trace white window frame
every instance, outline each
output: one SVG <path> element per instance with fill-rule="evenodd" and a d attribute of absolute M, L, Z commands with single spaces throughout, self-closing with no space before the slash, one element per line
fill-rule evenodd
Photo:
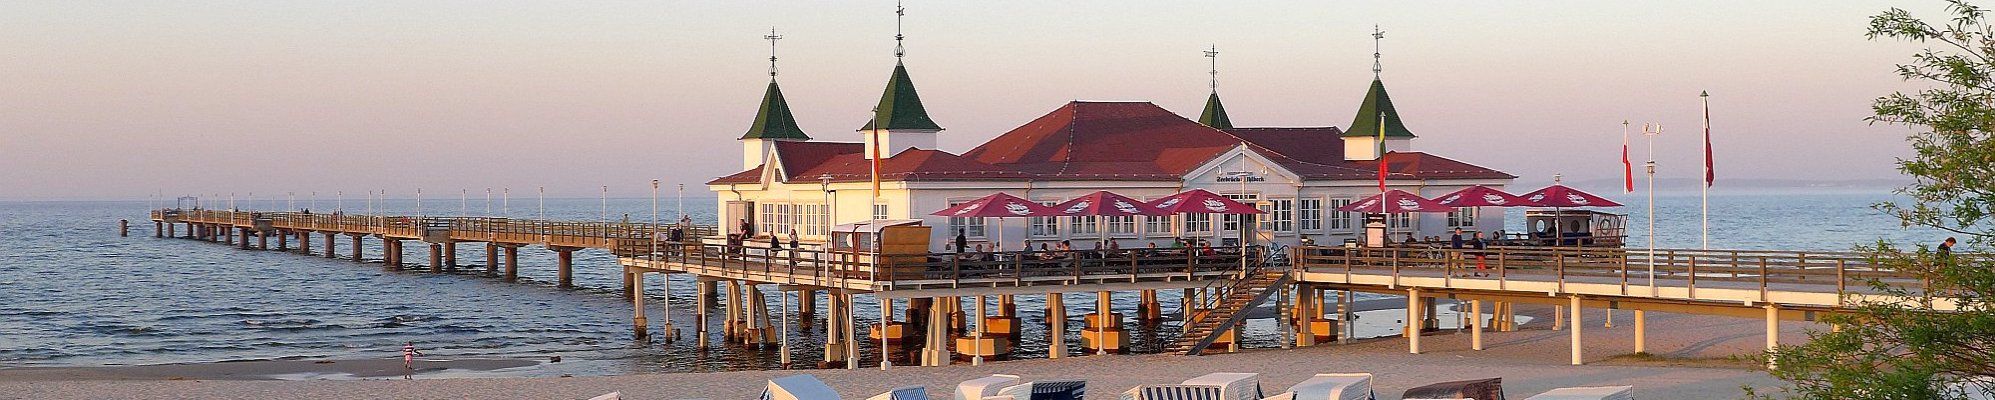
<path fill-rule="evenodd" d="M 1261 224 L 1265 229 L 1278 235 L 1293 235 L 1296 231 L 1296 202 L 1294 198 L 1287 197 L 1270 198 L 1260 203 L 1267 204 L 1267 216 Z"/>
<path fill-rule="evenodd" d="M 1094 237 L 1100 234 L 1099 226 L 1097 224 L 1098 216 L 1075 216 L 1073 217 L 1063 217 L 1068 219 L 1069 225 L 1068 233 L 1069 237 L 1081 237 L 1077 235 L 1088 235 L 1085 237 Z"/>
<path fill-rule="evenodd" d="M 1326 230 L 1332 232 L 1356 232 L 1361 224 L 1359 220 L 1361 213 L 1337 210 L 1356 202 L 1351 198 L 1332 198 L 1327 200 L 1325 205 L 1327 225 Z"/>
<path fill-rule="evenodd" d="M 1112 237 L 1135 237 L 1139 234 L 1138 230 L 1138 225 L 1134 216 L 1109 216 L 1104 223 L 1106 225 L 1107 233 Z"/>
<path fill-rule="evenodd" d="M 872 205 L 872 216 L 874 220 L 883 220 L 888 219 L 888 204 L 881 203 Z"/>
<path fill-rule="evenodd" d="M 1474 207 L 1458 207 L 1451 211 L 1447 215 L 1447 226 L 1450 228 L 1474 228 L 1476 225 L 1476 220 L 1479 216 L 1478 208 Z"/>
<path fill-rule="evenodd" d="M 988 227 L 986 219 L 981 217 L 973 217 L 969 218 L 959 217 L 947 217 L 948 234 L 953 238 L 960 228 L 967 239 L 983 239 L 988 237 L 987 234 Z M 962 200 L 950 200 L 948 203 L 949 207 L 954 207 L 972 199 L 966 199 Z"/>
<path fill-rule="evenodd" d="M 1244 218 L 1242 215 L 1234 214 L 1221 214 L 1219 230 L 1226 232 L 1237 232 L 1244 228 L 1243 224 Z M 1223 196 L 1233 200 L 1252 205 L 1257 208 L 1261 208 L 1259 193 L 1238 193 L 1234 194 L 1224 194 Z"/>
<path fill-rule="evenodd" d="M 1321 197 L 1305 197 L 1297 199 L 1297 230 L 1306 233 L 1319 233 L 1325 231 L 1324 218 L 1324 210 L 1325 200 Z"/>
<path fill-rule="evenodd" d="M 1032 238 L 1059 238 L 1062 231 L 1060 226 L 1065 222 L 1059 217 L 1030 217 L 1028 220 L 1028 236 Z M 1051 206 L 1061 202 L 1057 200 L 1040 200 L 1039 203 L 1045 206 Z"/>
<path fill-rule="evenodd" d="M 1187 236 L 1194 234 L 1211 235 L 1214 231 L 1214 222 L 1211 214 L 1207 213 L 1196 213 L 1194 214 L 1183 214 L 1184 218 L 1184 229 Z"/>

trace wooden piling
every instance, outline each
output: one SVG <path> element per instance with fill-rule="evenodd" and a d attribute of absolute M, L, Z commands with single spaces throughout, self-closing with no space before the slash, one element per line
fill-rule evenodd
<path fill-rule="evenodd" d="M 1048 326 L 1049 338 L 1048 358 L 1057 359 L 1066 356 L 1065 327 L 1065 312 L 1062 293 L 1048 293 L 1045 300 L 1046 310 L 1045 318 Z"/>
<path fill-rule="evenodd" d="M 119 219 L 119 229 L 120 237 L 128 237 L 129 227 L 129 221 L 126 219 Z"/>
<path fill-rule="evenodd" d="M 562 288 L 573 288 L 572 265 L 574 248 L 562 247 L 552 247 L 557 253 L 557 287 Z"/>

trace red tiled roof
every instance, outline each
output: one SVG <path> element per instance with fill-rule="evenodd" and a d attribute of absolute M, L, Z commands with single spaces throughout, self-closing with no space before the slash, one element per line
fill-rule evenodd
<path fill-rule="evenodd" d="M 968 152 L 964 156 L 982 162 L 1032 173 L 1039 179 L 1078 180 L 1177 180 L 1194 168 L 1240 143 L 1239 139 L 1184 118 L 1147 102 L 1087 102 L 1075 101 L 1003 134 Z"/>
<path fill-rule="evenodd" d="M 936 150 L 911 149 L 884 160 L 880 169 L 883 181 L 1008 180 L 1115 180 L 1174 181 L 1241 143 L 1287 169 L 1312 180 L 1376 179 L 1376 161 L 1344 161 L 1342 132 L 1336 127 L 1295 127 L 1212 129 L 1146 102 L 1087 102 L 1075 101 L 1005 133 L 960 156 Z M 791 182 L 814 182 L 827 173 L 840 182 L 869 180 L 871 165 L 863 156 L 863 143 L 777 142 L 776 152 Z M 1499 171 L 1420 152 L 1388 152 L 1389 179 L 1507 179 L 1515 177 Z M 761 167 L 713 180 L 718 184 L 759 182 Z"/>

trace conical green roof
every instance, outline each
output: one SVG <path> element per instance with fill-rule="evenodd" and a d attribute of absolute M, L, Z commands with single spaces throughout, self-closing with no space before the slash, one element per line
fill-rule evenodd
<path fill-rule="evenodd" d="M 928 115 L 903 64 L 897 63 L 878 105 L 873 121 L 868 123 L 866 129 L 881 129 L 896 130 L 901 129 L 942 130 Z"/>
<path fill-rule="evenodd" d="M 763 100 L 753 123 L 749 129 L 740 139 L 776 139 L 807 140 L 811 139 L 798 125 L 776 81 L 772 78 L 767 87 Z"/>
<path fill-rule="evenodd" d="M 1218 129 L 1231 129 L 1233 127 L 1220 99 L 1214 91 L 1208 98 L 1203 111 L 1198 120 L 1199 124 Z"/>
<path fill-rule="evenodd" d="M 1384 136 L 1395 138 L 1411 138 L 1416 137 L 1403 125 L 1399 113 L 1395 110 L 1381 81 L 1376 78 L 1372 83 L 1353 122 L 1342 135 L 1347 137 L 1356 136 L 1379 136 L 1379 121 L 1381 112 L 1385 117 Z"/>

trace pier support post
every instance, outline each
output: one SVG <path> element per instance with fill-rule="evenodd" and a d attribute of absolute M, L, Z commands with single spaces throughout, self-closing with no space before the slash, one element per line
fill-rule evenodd
<path fill-rule="evenodd" d="M 638 290 L 633 292 L 630 298 L 632 302 L 634 315 L 633 326 L 635 339 L 641 342 L 648 341 L 649 337 L 648 328 L 648 324 L 644 302 L 644 294 L 642 290 Z M 625 273 L 629 280 L 636 283 L 641 289 L 644 271 L 626 268 Z"/>
<path fill-rule="evenodd" d="M 1295 345 L 1307 347 L 1315 344 L 1314 320 L 1321 314 L 1315 308 L 1319 302 L 1315 299 L 1316 290 L 1306 285 L 1298 285 L 1294 310 L 1296 314 L 1294 318 L 1296 335 Z"/>
<path fill-rule="evenodd" d="M 550 248 L 557 252 L 557 287 L 562 288 L 573 288 L 573 283 L 572 269 L 573 253 L 576 249 L 567 247 L 551 246 Z"/>
<path fill-rule="evenodd" d="M 778 292 L 781 297 L 780 303 L 781 309 L 777 316 L 783 321 L 783 328 L 779 330 L 779 362 L 782 369 L 790 369 L 792 365 L 790 341 L 789 322 L 794 315 L 790 310 L 790 292 L 782 289 L 779 285 Z"/>
<path fill-rule="evenodd" d="M 711 311 L 711 301 L 715 287 L 710 278 L 699 277 L 696 286 L 696 308 L 695 312 L 696 328 L 696 348 L 703 349 L 708 348 L 708 316 Z"/>
<path fill-rule="evenodd" d="M 1645 311 L 1637 309 L 1633 311 L 1634 325 L 1634 353 L 1646 353 L 1646 342 L 1645 334 L 1646 328 L 1645 315 Z"/>
<path fill-rule="evenodd" d="M 357 234 L 349 234 L 351 259 L 355 262 L 364 262 L 363 253 L 363 244 L 364 236 Z"/>
<path fill-rule="evenodd" d="M 935 298 L 927 307 L 915 307 L 913 299 L 910 299 L 910 311 L 922 308 L 926 308 L 927 316 L 924 345 L 922 351 L 922 366 L 940 366 L 947 365 L 950 355 L 947 348 L 948 336 L 948 308 L 933 303 L 944 303 L 948 298 Z"/>
<path fill-rule="evenodd" d="M 1483 301 L 1479 299 L 1470 300 L 1470 317 L 1468 320 L 1471 330 L 1471 334 L 1472 350 L 1484 350 L 1483 338 L 1483 334 L 1485 322 L 1483 316 Z"/>
<path fill-rule="evenodd" d="M 398 269 L 400 265 L 400 252 L 399 241 L 382 235 L 383 265 L 385 269 Z"/>
<path fill-rule="evenodd" d="M 849 320 L 845 319 L 848 314 L 845 309 L 844 296 L 840 293 L 827 290 L 826 330 L 823 362 L 821 367 L 830 368 L 844 363 L 847 352 L 846 332 L 850 329 Z"/>
<path fill-rule="evenodd" d="M 1569 307 L 1571 311 L 1570 337 L 1571 353 L 1571 358 L 1570 363 L 1573 365 L 1583 365 L 1582 344 L 1582 328 L 1583 327 L 1582 314 L 1581 297 L 1574 295 L 1569 298 Z"/>
<path fill-rule="evenodd" d="M 1405 335 L 1408 340 L 1409 354 L 1421 354 L 1421 334 L 1424 318 L 1421 314 L 1425 311 L 1419 289 L 1415 288 L 1409 288 L 1407 298 L 1407 317 L 1404 325 Z"/>
<path fill-rule="evenodd" d="M 988 315 L 986 309 L 988 297 L 981 295 L 975 297 L 977 302 L 974 308 L 975 314 L 975 326 L 973 329 L 973 348 L 972 365 L 982 365 L 984 358 L 983 339 L 986 333 L 989 329 L 988 324 Z"/>
<path fill-rule="evenodd" d="M 1047 293 L 1045 303 L 1046 308 L 1045 319 L 1048 325 L 1049 339 L 1048 358 L 1057 359 L 1066 356 L 1065 328 L 1066 324 L 1066 311 L 1063 304 L 1063 295 L 1059 293 Z"/>
<path fill-rule="evenodd" d="M 441 243 L 443 254 L 443 265 L 446 269 L 454 272 L 459 264 L 456 262 L 457 250 L 455 245 L 456 241 L 446 241 Z"/>
<path fill-rule="evenodd" d="M 726 299 L 723 303 L 724 312 L 723 333 L 723 340 L 731 343 L 736 342 L 740 336 L 741 313 L 743 308 L 740 304 L 743 298 L 737 281 L 731 280 L 724 282 Z"/>
<path fill-rule="evenodd" d="M 1767 351 L 1772 351 L 1778 348 L 1779 344 L 1779 309 L 1777 304 L 1771 303 L 1766 303 L 1764 307 L 1766 314 L 1766 334 L 1765 341 Z M 1777 369 L 1777 361 L 1769 356 L 1766 367 L 1770 370 Z"/>
<path fill-rule="evenodd" d="M 167 228 L 165 223 L 161 221 L 155 221 L 155 238 L 162 238 L 167 237 L 165 233 Z"/>
<path fill-rule="evenodd" d="M 504 282 L 516 282 L 518 278 L 518 245 L 508 245 L 503 247 L 505 256 Z M 670 323 L 668 318 L 668 324 Z"/>
<path fill-rule="evenodd" d="M 498 244 L 491 242 L 486 242 L 485 251 L 485 269 L 487 277 L 497 275 L 498 261 Z"/>
<path fill-rule="evenodd" d="M 288 242 L 292 232 L 286 231 L 280 231 L 278 234 L 278 242 L 277 251 L 283 252 L 289 250 Z"/>
<path fill-rule="evenodd" d="M 1566 321 L 1566 308 L 1563 306 L 1554 306 L 1554 319 L 1552 329 L 1556 331 L 1565 329 Z"/>
<path fill-rule="evenodd" d="M 816 300 L 817 290 L 809 289 L 801 289 L 797 291 L 797 298 L 798 304 L 796 320 L 804 327 L 809 327 L 816 317 Z"/>
<path fill-rule="evenodd" d="M 1351 290 L 1346 290 L 1339 294 L 1338 303 L 1338 308 L 1339 318 L 1338 323 L 1340 330 L 1338 337 L 1338 344 L 1350 344 L 1354 339 L 1356 329 L 1354 303 L 1353 294 L 1355 293 Z"/>
<path fill-rule="evenodd" d="M 1438 319 L 1439 310 L 1437 298 L 1431 298 L 1423 299 L 1422 305 L 1424 305 L 1422 325 L 1421 326 L 1422 332 L 1438 331 L 1439 327 L 1439 317 Z"/>
<path fill-rule="evenodd" d="M 249 238 L 250 234 L 248 228 L 238 228 L 235 241 L 239 249 L 248 250 L 250 246 Z"/>
<path fill-rule="evenodd" d="M 299 249 L 302 255 L 310 256 L 313 255 L 311 248 L 311 231 L 295 231 L 298 237 Z"/>
<path fill-rule="evenodd" d="M 178 237 L 177 230 L 177 224 L 166 224 L 165 226 L 166 232 L 165 237 Z"/>
<path fill-rule="evenodd" d="M 1097 333 L 1093 344 L 1096 350 L 1095 355 L 1104 355 L 1108 354 L 1110 326 L 1114 324 L 1115 320 L 1112 309 L 1111 292 L 1107 291 L 1097 291 L 1095 312 L 1096 316 L 1091 322 L 1092 327 Z M 1115 326 L 1116 330 L 1120 330 L 1120 326 Z"/>
<path fill-rule="evenodd" d="M 324 236 L 324 257 L 329 258 L 336 258 L 336 239 L 337 233 L 328 231 L 329 232 L 323 232 Z"/>
<path fill-rule="evenodd" d="M 1138 319 L 1147 326 L 1153 326 L 1162 322 L 1162 315 L 1161 306 L 1157 298 L 1157 291 L 1154 289 L 1140 290 Z"/>
<path fill-rule="evenodd" d="M 269 250 L 269 232 L 260 229 L 257 231 L 258 241 L 258 250 Z"/>
<path fill-rule="evenodd" d="M 885 371 L 890 370 L 891 364 L 891 347 L 889 340 L 891 336 L 888 329 L 893 321 L 892 304 L 892 299 L 882 297 L 876 292 L 875 297 L 879 305 L 879 327 L 881 334 L 880 344 L 881 350 L 880 370 Z"/>
<path fill-rule="evenodd" d="M 429 243 L 429 264 L 430 272 L 434 273 L 438 273 L 442 272 L 442 244 L 438 243 Z"/>

